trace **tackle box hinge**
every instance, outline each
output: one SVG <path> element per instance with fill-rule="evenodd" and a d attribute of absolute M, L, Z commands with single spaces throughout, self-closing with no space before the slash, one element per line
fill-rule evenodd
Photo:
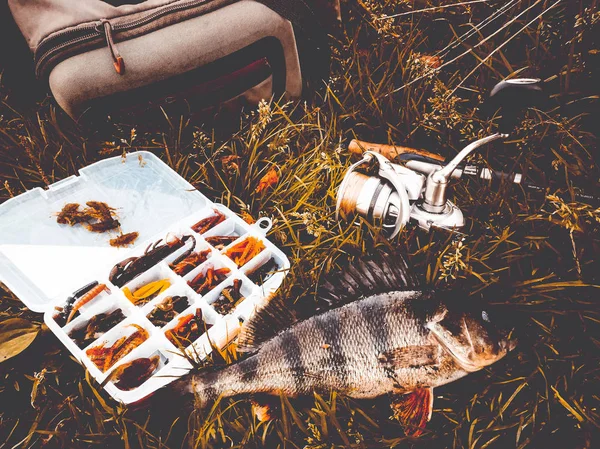
<path fill-rule="evenodd" d="M 52 192 L 56 192 L 74 183 L 79 181 L 79 177 L 76 175 L 72 175 L 64 179 L 58 181 L 52 184 L 48 185 L 47 190 L 47 191 Z"/>

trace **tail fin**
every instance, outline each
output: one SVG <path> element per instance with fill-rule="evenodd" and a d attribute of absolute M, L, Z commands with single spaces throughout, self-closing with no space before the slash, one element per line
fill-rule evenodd
<path fill-rule="evenodd" d="M 176 380 L 170 384 L 170 388 L 176 395 L 181 396 L 185 396 L 190 395 L 194 393 L 192 381 L 193 376 L 186 376 Z"/>
<path fill-rule="evenodd" d="M 183 396 L 195 397 L 197 401 L 196 404 L 197 407 L 203 407 L 216 400 L 221 393 L 221 387 L 218 386 L 223 372 L 222 370 L 206 368 L 198 373 L 191 373 L 175 381 L 171 385 L 171 391 L 178 395 Z"/>

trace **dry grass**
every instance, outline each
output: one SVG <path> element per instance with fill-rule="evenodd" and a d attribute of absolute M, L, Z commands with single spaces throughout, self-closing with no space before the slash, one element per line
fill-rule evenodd
<path fill-rule="evenodd" d="M 509 142 L 488 148 L 479 158 L 493 167 L 525 171 L 535 182 L 552 183 L 550 193 L 568 192 L 572 185 L 598 189 L 597 147 L 592 134 L 597 126 L 598 20 L 597 2 L 524 0 L 472 2 L 441 9 L 432 7 L 451 2 L 362 0 L 345 3 L 346 23 L 334 46 L 333 70 L 322 96 L 307 104 L 265 105 L 243 119 L 233 136 L 183 117 L 168 117 L 159 129 L 144 129 L 141 123 L 111 125 L 91 134 L 77 128 L 46 99 L 31 111 L 13 111 L 11 97 L 3 94 L 0 128 L 0 196 L 4 200 L 33 187 L 47 185 L 72 174 L 85 165 L 103 157 L 144 148 L 154 152 L 203 192 L 242 214 L 271 216 L 275 223 L 271 238 L 284 248 L 293 264 L 286 283 L 291 301 L 302 296 L 303 306 L 309 307 L 318 279 L 332 269 L 339 254 L 385 243 L 370 230 L 334 221 L 335 191 L 350 160 L 342 144 L 353 138 L 410 145 L 450 155 L 495 125 L 483 119 L 477 107 L 495 82 L 509 76 L 541 76 L 553 98 L 549 107 L 529 114 Z M 427 434 L 412 442 L 404 437 L 401 426 L 391 419 L 387 400 L 358 401 L 334 395 L 293 400 L 281 398 L 281 419 L 263 425 L 255 422 L 247 400 L 226 400 L 209 410 L 181 412 L 182 402 L 158 392 L 148 408 L 128 409 L 111 402 L 51 334 L 39 340 L 23 354 L 0 366 L 0 447 L 142 447 L 153 448 L 257 446 L 323 448 L 340 447 L 597 448 L 600 423 L 600 310 L 597 299 L 600 210 L 551 198 L 534 200 L 508 185 L 498 189 L 473 181 L 455 187 L 456 201 L 470 218 L 466 237 L 459 243 L 445 235 L 406 230 L 392 244 L 407 249 L 418 273 L 440 288 L 458 288 L 491 301 L 500 312 L 508 314 L 518 327 L 521 345 L 500 363 L 436 391 L 435 411 Z M 39 323 L 41 316 L 28 311 L 10 293 L 0 295 L 0 319 L 18 315 Z M 258 195 L 253 193 L 261 177 L 274 166 L 281 177 L 276 187 Z M 222 161 L 227 155 L 238 155 L 239 172 Z M 439 56 L 443 65 L 436 70 L 425 56 Z"/>

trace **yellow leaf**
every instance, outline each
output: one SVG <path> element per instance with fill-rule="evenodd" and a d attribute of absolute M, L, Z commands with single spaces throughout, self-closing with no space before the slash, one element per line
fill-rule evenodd
<path fill-rule="evenodd" d="M 552 386 L 551 387 L 555 394 L 556 399 L 557 399 L 562 406 L 566 409 L 581 423 L 585 421 L 584 417 L 573 408 L 559 393 L 557 389 Z"/>
<path fill-rule="evenodd" d="M 24 319 L 18 318 L 11 318 L 0 323 L 0 363 L 19 354 L 29 347 L 40 331 L 41 327 Z"/>

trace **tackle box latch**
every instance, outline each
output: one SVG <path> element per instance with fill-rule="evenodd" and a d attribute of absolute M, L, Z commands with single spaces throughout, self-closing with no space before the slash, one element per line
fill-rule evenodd
<path fill-rule="evenodd" d="M 259 219 L 253 224 L 253 226 L 257 231 L 259 233 L 264 236 L 269 232 L 273 225 L 272 220 L 267 217 L 263 217 Z"/>

